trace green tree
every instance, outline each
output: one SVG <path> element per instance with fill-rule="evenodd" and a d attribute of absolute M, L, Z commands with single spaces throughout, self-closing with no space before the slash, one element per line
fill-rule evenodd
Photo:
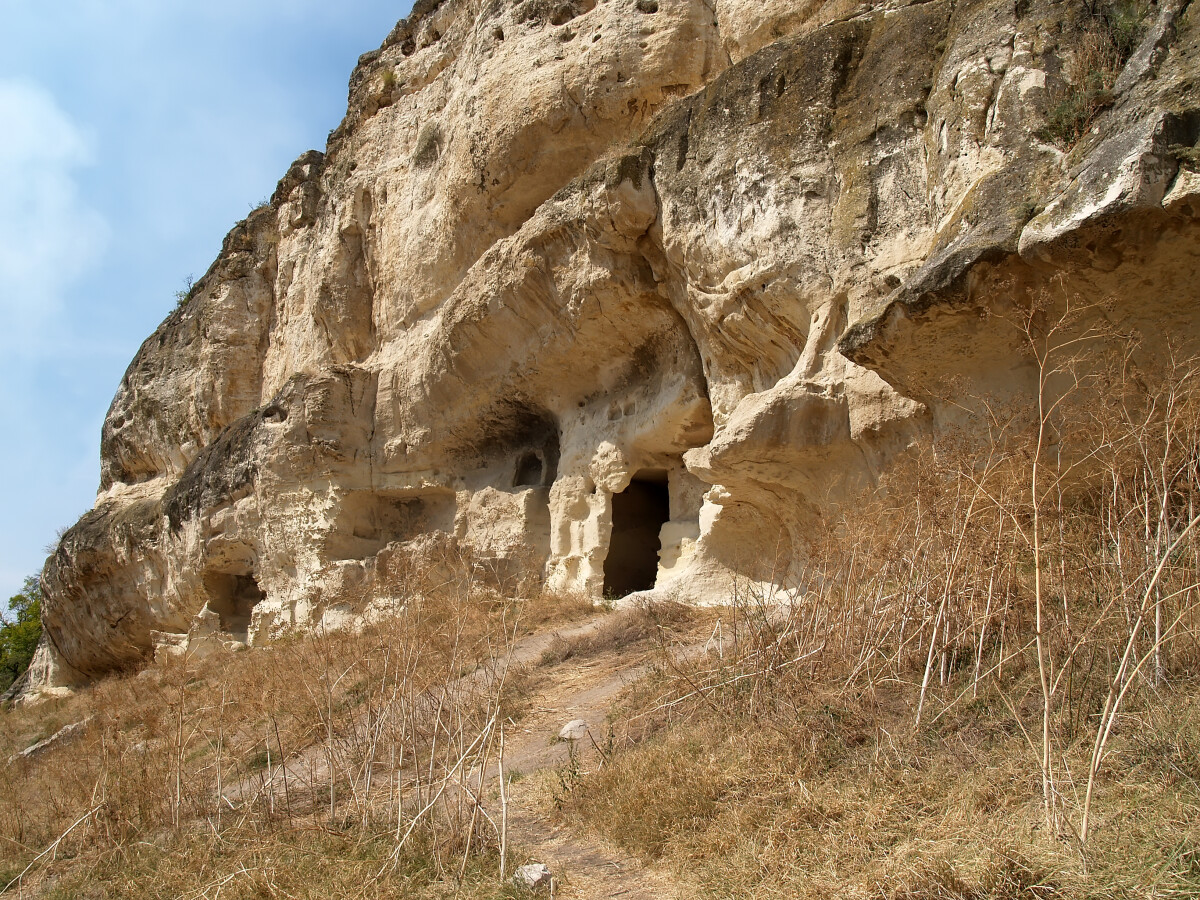
<path fill-rule="evenodd" d="M 42 594 L 39 576 L 26 577 L 22 590 L 8 601 L 9 617 L 0 612 L 0 692 L 4 691 L 27 670 L 32 659 L 42 631 L 40 616 Z"/>

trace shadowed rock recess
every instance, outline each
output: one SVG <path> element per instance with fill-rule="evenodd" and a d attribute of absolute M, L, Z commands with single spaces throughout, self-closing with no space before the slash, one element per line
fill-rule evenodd
<path fill-rule="evenodd" d="M 270 201 L 232 229 L 213 267 L 137 352 L 102 428 L 102 480 L 95 508 L 66 534 L 44 570 L 45 635 L 32 678 L 41 691 L 76 684 L 194 642 L 260 642 L 294 628 L 353 621 L 393 602 L 385 567 L 448 547 L 555 590 L 602 594 L 640 588 L 693 603 L 724 600 L 734 579 L 789 581 L 826 506 L 875 481 L 912 442 L 961 423 L 962 398 L 1027 390 L 1034 372 L 1002 314 L 1046 293 L 1094 300 L 1110 324 L 1150 335 L 1138 352 L 1150 355 L 1200 338 L 1200 85 L 1200 14 L 1182 0 L 1139 5 L 1140 29 L 1077 135 L 1060 126 L 1084 50 L 1106 26 L 1105 5 L 1024 0 L 829 0 L 424 0 L 351 75 L 348 113 L 324 152 L 307 152 L 291 166 Z"/>

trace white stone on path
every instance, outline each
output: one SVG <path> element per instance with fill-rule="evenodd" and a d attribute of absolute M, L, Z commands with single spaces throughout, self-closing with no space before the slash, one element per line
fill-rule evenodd
<path fill-rule="evenodd" d="M 559 733 L 559 739 L 565 741 L 575 741 L 583 739 L 589 733 L 589 727 L 585 720 L 577 719 L 566 724 Z"/>
<path fill-rule="evenodd" d="M 535 890 L 543 887 L 550 888 L 552 884 L 552 874 L 546 865 L 539 863 L 525 865 L 518 868 L 513 877 L 514 882 Z"/>

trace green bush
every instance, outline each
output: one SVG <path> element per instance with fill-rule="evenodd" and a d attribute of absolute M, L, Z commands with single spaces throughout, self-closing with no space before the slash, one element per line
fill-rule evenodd
<path fill-rule="evenodd" d="M 16 617 L 11 619 L 0 613 L 0 692 L 6 690 L 28 669 L 42 632 L 40 613 L 42 594 L 39 576 L 26 577 L 22 591 L 11 598 L 8 603 L 9 612 Z"/>
<path fill-rule="evenodd" d="M 1066 149 L 1073 147 L 1087 131 L 1098 114 L 1114 104 L 1113 94 L 1098 84 L 1094 83 L 1089 86 L 1073 85 L 1071 90 L 1049 111 L 1045 125 L 1038 133 L 1039 137 Z M 1088 81 L 1098 82 L 1099 78 Z"/>
<path fill-rule="evenodd" d="M 1132 56 L 1142 38 L 1149 13 L 1149 5 L 1141 0 L 1117 0 L 1102 6 L 1099 13 L 1106 34 L 1122 64 Z"/>
<path fill-rule="evenodd" d="M 175 292 L 176 308 L 181 308 L 187 304 L 195 294 L 197 287 L 193 275 L 188 275 L 184 280 L 184 287 Z"/>

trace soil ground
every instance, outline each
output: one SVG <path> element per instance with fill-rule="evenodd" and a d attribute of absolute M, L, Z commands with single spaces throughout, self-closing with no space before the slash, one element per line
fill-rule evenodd
<path fill-rule="evenodd" d="M 601 763 L 599 747 L 604 743 L 609 708 L 626 686 L 646 671 L 647 648 L 636 644 L 588 658 L 571 658 L 544 669 L 538 689 L 530 699 L 530 708 L 508 740 L 505 765 L 514 780 L 509 789 L 510 842 L 535 861 L 545 863 L 556 877 L 555 896 L 565 900 L 618 897 L 630 900 L 663 900 L 673 895 L 666 877 L 603 841 L 568 828 L 556 821 L 544 781 L 571 764 L 572 746 L 557 737 L 565 724 L 580 719 L 588 724 L 590 736 L 574 742 L 574 754 L 587 767 Z M 603 614 L 573 627 L 533 636 L 517 647 L 517 662 L 533 667 L 557 636 L 561 640 L 576 640 L 597 633 L 608 617 Z"/>

